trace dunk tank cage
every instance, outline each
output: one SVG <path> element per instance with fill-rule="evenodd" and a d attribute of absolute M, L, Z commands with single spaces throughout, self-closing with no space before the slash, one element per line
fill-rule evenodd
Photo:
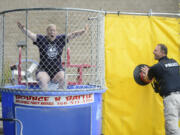
<path fill-rule="evenodd" d="M 0 81 L 0 88 L 2 103 L 2 114 L 4 116 L 0 120 L 3 120 L 3 129 L 5 135 L 18 135 L 20 134 L 29 135 L 101 135 L 101 121 L 102 117 L 101 113 L 102 109 L 102 95 L 105 91 L 104 68 L 104 15 L 102 12 L 94 10 L 61 8 L 32 8 L 30 9 L 18 9 L 5 11 L 0 13 Z M 36 79 L 36 71 L 39 64 L 39 52 L 38 47 L 25 35 L 28 33 L 23 33 L 17 26 L 16 22 L 21 22 L 25 28 L 30 30 L 34 33 L 39 34 L 46 35 L 46 29 L 49 24 L 55 24 L 57 27 L 57 33 L 67 35 L 72 32 L 84 29 L 86 25 L 87 31 L 70 40 L 66 39 L 61 58 L 64 71 L 64 88 L 59 89 L 57 84 L 51 81 L 49 81 L 47 89 L 42 89 L 40 88 Z M 53 57 L 56 53 L 56 50 L 50 48 L 50 51 L 54 51 L 51 56 Z"/>

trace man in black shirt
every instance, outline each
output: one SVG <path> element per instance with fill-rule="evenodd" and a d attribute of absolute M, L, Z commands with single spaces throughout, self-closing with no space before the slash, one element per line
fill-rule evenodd
<path fill-rule="evenodd" d="M 155 60 L 158 60 L 159 62 L 151 67 L 150 68 L 146 67 L 144 67 L 141 69 L 143 73 L 143 76 L 147 82 L 153 78 L 155 79 L 153 87 L 154 85 L 155 92 L 158 92 L 163 98 L 164 107 L 165 125 L 166 131 L 166 135 L 180 135 L 179 121 L 180 115 L 180 75 L 179 64 L 173 59 L 169 59 L 167 56 L 168 49 L 167 48 L 164 44 L 158 44 L 153 52 Z"/>

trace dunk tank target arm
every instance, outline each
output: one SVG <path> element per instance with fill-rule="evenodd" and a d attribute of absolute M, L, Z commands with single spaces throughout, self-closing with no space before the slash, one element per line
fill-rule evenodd
<path fill-rule="evenodd" d="M 95 65 L 83 64 L 71 64 L 70 61 L 70 48 L 68 48 L 67 51 L 67 60 L 66 67 L 69 68 L 77 68 L 77 72 L 78 74 L 77 79 L 76 77 L 77 82 L 68 82 L 68 85 L 78 85 L 82 84 L 83 80 L 83 70 L 84 68 L 88 68 L 95 67 Z M 62 66 L 65 66 L 65 62 L 61 63 L 64 65 Z"/>

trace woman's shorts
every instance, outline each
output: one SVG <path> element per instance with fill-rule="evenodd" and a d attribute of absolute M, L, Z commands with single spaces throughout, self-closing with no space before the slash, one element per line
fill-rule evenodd
<path fill-rule="evenodd" d="M 52 80 L 56 74 L 61 71 L 64 71 L 64 68 L 62 66 L 61 64 L 61 66 L 53 68 L 54 67 L 46 67 L 38 66 L 37 70 L 36 71 L 36 77 L 38 73 L 41 72 L 45 72 L 49 75 Z"/>

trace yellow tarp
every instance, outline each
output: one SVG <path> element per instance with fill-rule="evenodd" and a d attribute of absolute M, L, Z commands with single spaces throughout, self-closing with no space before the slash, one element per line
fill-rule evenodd
<path fill-rule="evenodd" d="M 151 85 L 141 86 L 136 84 L 133 78 L 133 71 L 135 67 L 139 64 L 146 64 L 151 65 L 156 63 L 157 61 L 154 60 L 153 51 L 155 47 L 158 43 L 162 43 L 167 45 L 168 49 L 168 56 L 174 58 L 180 62 L 180 51 L 179 53 L 180 45 L 180 39 L 178 34 L 180 33 L 178 21 L 180 21 L 175 18 L 153 17 L 143 16 L 117 15 L 107 14 L 105 18 L 105 38 L 106 78 L 106 85 L 108 88 L 104 95 L 103 112 L 103 131 L 104 135 L 165 135 L 164 125 L 163 106 L 161 97 L 153 91 Z"/>

